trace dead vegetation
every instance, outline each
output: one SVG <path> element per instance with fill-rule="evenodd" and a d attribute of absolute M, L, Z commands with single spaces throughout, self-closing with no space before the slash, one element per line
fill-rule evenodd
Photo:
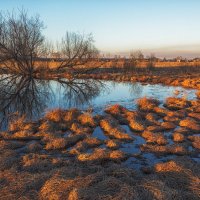
<path fill-rule="evenodd" d="M 101 120 L 100 123 L 101 128 L 105 131 L 108 136 L 112 139 L 112 138 L 121 140 L 125 140 L 129 141 L 134 139 L 124 131 L 126 130 L 121 129 L 123 128 L 119 126 L 117 121 L 113 118 L 110 116 L 106 118 Z"/>
<path fill-rule="evenodd" d="M 17 118 L 10 123 L 9 130 L 0 133 L 0 148 L 1 152 L 0 161 L 0 187 L 1 199 L 60 199 L 170 199 L 199 199 L 200 195 L 199 163 L 188 158 L 194 156 L 196 159 L 199 152 L 200 141 L 199 132 L 199 113 L 197 109 L 191 110 L 197 107 L 198 103 L 192 102 L 183 103 L 184 101 L 177 100 L 177 105 L 173 104 L 170 99 L 166 108 L 159 107 L 159 102 L 153 99 L 149 99 L 143 98 L 138 104 L 139 110 L 131 111 L 119 105 L 111 106 L 105 109 L 107 114 L 95 116 L 87 112 L 82 112 L 76 109 L 66 110 L 56 110 L 46 113 L 45 117 L 34 123 L 27 122 L 25 118 Z M 149 166 L 144 157 L 145 154 L 153 154 L 155 159 L 170 156 L 176 156 L 166 162 L 154 161 L 156 166 Z M 124 166 L 129 160 L 133 158 L 142 163 L 137 172 Z M 100 126 L 108 138 L 103 140 L 97 137 L 93 137 L 92 133 L 95 128 Z M 142 152 L 137 156 L 132 153 L 127 153 L 124 149 L 124 145 L 130 145 L 130 151 L 133 146 Z M 122 125 L 128 125 L 132 133 L 127 132 Z M 143 138 L 143 144 L 137 144 L 139 138 Z M 135 162 L 129 165 L 135 169 Z M 188 149 L 192 147 L 192 152 Z"/>
<path fill-rule="evenodd" d="M 140 99 L 139 99 L 137 103 L 139 109 L 143 111 L 148 111 L 146 112 L 150 111 L 153 111 L 155 107 L 156 107 L 160 104 L 158 100 L 154 99 L 149 99 L 145 97 Z"/>
<path fill-rule="evenodd" d="M 165 146 L 161 145 L 160 146 L 149 144 L 143 144 L 141 147 L 140 145 L 141 151 L 154 153 L 157 154 L 164 155 L 162 154 L 166 155 L 170 154 L 181 155 L 187 155 L 188 153 L 187 149 L 183 146 L 174 144 L 172 145 Z"/>
<path fill-rule="evenodd" d="M 169 109 L 172 110 L 178 110 L 187 108 L 191 106 L 191 105 L 190 101 L 185 100 L 187 99 L 182 98 L 168 97 L 166 100 L 165 106 Z"/>
<path fill-rule="evenodd" d="M 186 118 L 180 121 L 179 125 L 182 127 L 184 127 L 188 129 L 193 132 L 199 132 L 200 131 L 200 127 L 199 123 L 195 120 L 191 118 L 187 117 L 189 118 Z"/>
<path fill-rule="evenodd" d="M 167 140 L 162 133 L 154 133 L 149 131 L 145 131 L 142 133 L 142 137 L 144 137 L 146 139 L 147 143 L 155 143 L 159 145 L 166 145 L 168 143 Z"/>

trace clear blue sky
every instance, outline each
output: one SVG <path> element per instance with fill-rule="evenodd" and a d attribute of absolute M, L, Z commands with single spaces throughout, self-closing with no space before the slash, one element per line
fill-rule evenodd
<path fill-rule="evenodd" d="M 77 31 L 81 33 L 88 33 L 92 32 L 95 40 L 96 46 L 102 51 L 114 53 L 126 53 L 132 50 L 139 49 L 143 50 L 146 54 L 150 52 L 154 52 L 159 56 L 164 56 L 168 57 L 180 54 L 184 56 L 200 56 L 200 0 L 0 0 L 0 8 L 2 11 L 15 9 L 23 7 L 25 9 L 31 14 L 39 14 L 46 26 L 44 33 L 49 39 L 58 40 L 64 35 L 66 31 Z"/>

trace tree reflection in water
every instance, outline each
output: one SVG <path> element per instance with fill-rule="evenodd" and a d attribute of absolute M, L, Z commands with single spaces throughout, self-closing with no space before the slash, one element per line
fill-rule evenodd
<path fill-rule="evenodd" d="M 25 77 L 13 75 L 2 75 L 0 78 L 0 113 L 1 129 L 4 129 L 13 113 L 18 113 L 20 116 L 25 115 L 28 119 L 33 120 L 38 118 L 42 116 L 47 108 L 50 101 L 53 101 L 57 94 L 53 92 L 51 81 L 47 80 L 36 79 L 29 77 Z M 93 80 L 76 80 L 60 79 L 55 80 L 59 85 L 63 92 L 62 99 L 67 108 L 83 104 L 87 104 L 91 100 L 97 96 L 105 86 L 102 82 Z"/>

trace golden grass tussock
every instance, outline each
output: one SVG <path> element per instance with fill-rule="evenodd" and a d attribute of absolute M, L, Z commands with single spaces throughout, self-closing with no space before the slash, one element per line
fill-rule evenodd
<path fill-rule="evenodd" d="M 123 160 L 127 159 L 127 155 L 121 151 L 119 150 L 107 151 L 109 150 L 96 148 L 92 153 L 83 153 L 78 155 L 77 158 L 79 161 L 84 162 L 90 162 L 99 163 L 103 163 L 107 161 L 111 161 L 120 162 Z"/>
<path fill-rule="evenodd" d="M 78 153 L 86 151 L 90 148 L 93 148 L 98 146 L 104 143 L 103 142 L 103 141 L 96 138 L 86 137 L 84 140 L 77 142 L 75 146 L 71 149 L 70 149 L 69 153 L 73 155 L 80 154 Z"/>
<path fill-rule="evenodd" d="M 142 133 L 142 137 L 144 137 L 146 139 L 147 143 L 155 143 L 159 145 L 166 145 L 168 143 L 167 140 L 162 133 L 153 133 L 149 131 L 145 131 Z"/>
<path fill-rule="evenodd" d="M 17 116 L 13 119 L 9 121 L 8 130 L 14 132 L 18 131 L 23 130 L 24 125 L 26 117 L 25 116 L 24 114 L 23 116 L 19 117 L 21 116 Z"/>
<path fill-rule="evenodd" d="M 39 131 L 44 131 L 45 132 L 53 130 L 52 129 L 52 127 L 49 121 L 42 121 L 39 127 L 38 128 Z"/>
<path fill-rule="evenodd" d="M 165 163 L 157 163 L 154 167 L 155 171 L 158 172 L 180 172 L 184 169 L 174 161 L 169 161 Z"/>
<path fill-rule="evenodd" d="M 173 110 L 178 110 L 190 107 L 191 106 L 191 102 L 186 100 L 187 99 L 182 98 L 168 97 L 166 100 L 165 105 L 168 109 Z"/>
<path fill-rule="evenodd" d="M 172 137 L 174 142 L 183 142 L 185 139 L 184 135 L 180 133 L 176 132 L 174 133 L 173 133 Z"/>
<path fill-rule="evenodd" d="M 78 123 L 74 122 L 75 123 L 72 123 L 71 127 L 69 129 L 76 134 L 84 134 L 84 133 L 88 134 L 92 133 L 92 128 L 88 127 L 85 127 Z"/>
<path fill-rule="evenodd" d="M 173 145 L 166 146 L 160 145 L 144 144 L 140 146 L 141 151 L 149 152 L 159 154 L 168 154 L 183 155 L 187 155 L 188 153 L 186 148 L 182 146 L 173 144 Z"/>
<path fill-rule="evenodd" d="M 162 122 L 161 125 L 162 126 L 164 130 L 171 130 L 176 128 L 176 125 L 172 122 Z"/>
<path fill-rule="evenodd" d="M 197 149 L 200 150 L 200 136 L 193 135 L 195 136 L 188 136 L 188 139 L 192 141 L 192 146 Z"/>
<path fill-rule="evenodd" d="M 78 121 L 82 124 L 80 125 L 94 127 L 96 126 L 96 123 L 93 116 L 90 114 L 88 113 L 84 113 L 78 116 Z"/>
<path fill-rule="evenodd" d="M 129 126 L 133 131 L 140 132 L 144 131 L 145 127 L 145 126 L 144 122 L 140 120 L 141 121 L 133 119 L 131 120 L 129 120 Z"/>
<path fill-rule="evenodd" d="M 195 119 L 195 120 L 200 121 L 200 113 L 199 113 L 191 112 L 193 113 L 188 113 L 188 116 Z"/>
<path fill-rule="evenodd" d="M 40 172 L 52 170 L 52 169 L 57 167 L 63 164 L 63 160 L 59 160 L 61 159 L 57 158 L 57 162 L 56 163 L 55 159 L 56 158 L 52 159 L 47 155 L 43 154 L 29 153 L 31 154 L 27 154 L 23 156 L 22 157 L 22 165 L 25 170 L 32 172 Z"/>
<path fill-rule="evenodd" d="M 105 141 L 106 147 L 110 148 L 108 149 L 114 149 L 112 150 L 117 149 L 121 146 L 120 145 L 118 141 L 113 139 L 113 140 L 110 139 Z"/>
<path fill-rule="evenodd" d="M 127 134 L 123 128 L 118 124 L 117 120 L 116 120 L 112 117 L 110 116 L 105 118 L 100 121 L 100 126 L 106 133 L 110 138 L 118 139 L 123 140 L 133 140 L 133 138 Z"/>
<path fill-rule="evenodd" d="M 153 112 L 154 112 L 158 115 L 162 117 L 166 116 L 166 114 L 167 116 L 169 112 L 170 111 L 164 108 L 158 107 L 154 107 Z"/>
<path fill-rule="evenodd" d="M 159 125 L 162 124 L 158 121 L 160 118 L 157 114 L 153 113 L 147 113 L 146 117 L 145 115 L 146 123 L 149 125 Z"/>
<path fill-rule="evenodd" d="M 110 114 L 116 118 L 120 118 L 121 116 L 126 110 L 124 107 L 118 104 L 116 104 L 114 105 L 108 106 L 105 110 L 105 112 Z"/>
<path fill-rule="evenodd" d="M 199 132 L 200 130 L 200 124 L 195 120 L 192 118 L 188 117 L 180 121 L 179 125 L 182 127 L 184 127 L 194 132 Z"/>
<path fill-rule="evenodd" d="M 41 138 L 37 136 L 31 132 L 22 130 L 23 131 L 19 131 L 15 132 L 12 136 L 12 139 L 19 140 L 34 140 L 35 139 L 36 140 Z"/>
<path fill-rule="evenodd" d="M 173 116 L 165 116 L 163 119 L 163 121 L 168 122 L 172 122 L 177 125 L 179 124 L 180 120 L 180 118 Z"/>
<path fill-rule="evenodd" d="M 45 149 L 50 150 L 60 149 L 64 149 L 74 145 L 79 141 L 84 139 L 85 137 L 84 133 L 83 135 L 79 134 L 80 135 L 72 135 L 66 138 L 54 138 L 47 142 L 46 147 L 45 145 Z"/>
<path fill-rule="evenodd" d="M 70 124 L 76 121 L 78 117 L 81 113 L 78 109 L 74 108 L 71 109 L 65 112 L 64 117 L 64 121 Z"/>
<path fill-rule="evenodd" d="M 65 111 L 64 111 L 60 109 L 57 109 L 50 111 L 46 113 L 45 118 L 46 119 L 50 121 L 57 122 L 61 122 L 63 119 Z"/>
<path fill-rule="evenodd" d="M 159 101 L 155 99 L 149 98 L 144 97 L 144 98 L 139 99 L 137 102 L 138 108 L 143 111 L 151 111 L 161 103 Z"/>

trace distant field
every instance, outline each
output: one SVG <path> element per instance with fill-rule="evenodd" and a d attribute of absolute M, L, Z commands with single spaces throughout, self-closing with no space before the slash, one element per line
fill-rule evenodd
<path fill-rule="evenodd" d="M 111 68 L 113 67 L 122 68 L 128 65 L 131 66 L 131 61 L 129 60 L 123 60 L 119 59 L 121 60 L 115 60 L 99 61 L 91 62 L 86 65 L 88 66 L 94 67 Z M 190 66 L 194 67 L 196 66 L 200 66 L 200 61 L 184 62 L 174 62 L 170 61 L 162 62 L 158 61 L 160 62 L 154 62 L 154 67 L 173 67 Z M 41 66 L 45 63 L 46 64 L 51 68 L 56 68 L 54 67 L 59 66 L 60 62 L 58 61 L 41 61 L 37 62 L 37 65 Z M 148 65 L 148 61 L 140 61 L 142 62 L 137 62 L 137 67 L 145 67 Z"/>

